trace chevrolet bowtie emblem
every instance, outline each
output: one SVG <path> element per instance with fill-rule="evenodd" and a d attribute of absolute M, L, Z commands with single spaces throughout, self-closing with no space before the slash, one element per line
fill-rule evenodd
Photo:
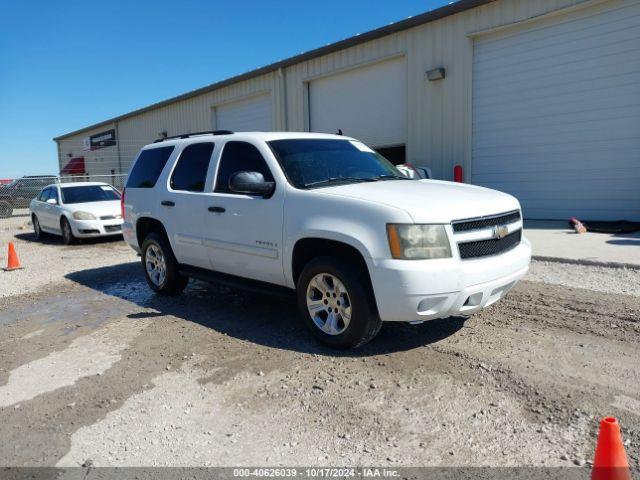
<path fill-rule="evenodd" d="M 495 226 L 493 230 L 493 237 L 496 239 L 501 239 L 507 236 L 508 234 L 508 227 L 504 225 L 500 225 L 502 226 Z"/>

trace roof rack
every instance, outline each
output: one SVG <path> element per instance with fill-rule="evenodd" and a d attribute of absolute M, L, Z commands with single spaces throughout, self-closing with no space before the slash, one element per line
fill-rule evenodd
<path fill-rule="evenodd" d="M 166 140 L 177 139 L 185 139 L 194 136 L 211 134 L 212 135 L 227 135 L 235 133 L 229 130 L 214 130 L 212 131 L 205 131 L 189 133 L 172 136 L 157 139 L 152 143 L 157 143 L 162 142 Z"/>

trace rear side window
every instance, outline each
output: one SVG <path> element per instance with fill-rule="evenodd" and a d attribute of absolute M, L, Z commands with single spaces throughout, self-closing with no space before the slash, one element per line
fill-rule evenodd
<path fill-rule="evenodd" d="M 148 149 L 141 152 L 129 176 L 126 186 L 126 188 L 153 188 L 174 148 L 172 145 L 163 147 Z"/>
<path fill-rule="evenodd" d="M 170 185 L 173 190 L 178 190 L 194 192 L 203 192 L 209 164 L 214 147 L 214 143 L 197 143 L 186 146 L 181 153 L 171 178 Z"/>
<path fill-rule="evenodd" d="M 234 173 L 242 171 L 252 171 L 262 173 L 264 177 L 265 181 L 274 181 L 273 177 L 263 157 L 254 145 L 244 142 L 233 141 L 225 144 L 218 170 L 215 192 L 230 193 L 229 184 L 229 179 Z"/>

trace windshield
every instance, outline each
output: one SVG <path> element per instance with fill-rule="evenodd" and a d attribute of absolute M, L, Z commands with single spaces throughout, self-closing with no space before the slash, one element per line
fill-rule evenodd
<path fill-rule="evenodd" d="M 321 139 L 288 139 L 268 142 L 288 179 L 297 189 L 313 188 L 338 184 L 388 180 L 408 180 L 392 163 L 360 142 L 345 140 Z"/>
<path fill-rule="evenodd" d="M 62 203 L 67 204 L 71 204 L 106 201 L 116 201 L 120 199 L 120 195 L 115 189 L 110 186 L 104 185 L 95 185 L 91 186 L 65 187 L 61 188 L 62 194 Z"/>

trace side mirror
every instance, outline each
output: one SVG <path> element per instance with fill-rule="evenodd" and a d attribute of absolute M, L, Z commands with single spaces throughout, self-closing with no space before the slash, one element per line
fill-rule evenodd
<path fill-rule="evenodd" d="M 51 198 L 46 200 L 46 203 L 52 205 L 57 205 L 58 203 L 56 199 L 55 198 Z"/>
<path fill-rule="evenodd" d="M 229 183 L 229 188 L 232 192 L 259 195 L 265 197 L 269 196 L 273 191 L 275 186 L 275 182 L 271 182 L 265 181 L 263 174 L 258 172 L 244 171 L 234 173 L 230 178 Z"/>

